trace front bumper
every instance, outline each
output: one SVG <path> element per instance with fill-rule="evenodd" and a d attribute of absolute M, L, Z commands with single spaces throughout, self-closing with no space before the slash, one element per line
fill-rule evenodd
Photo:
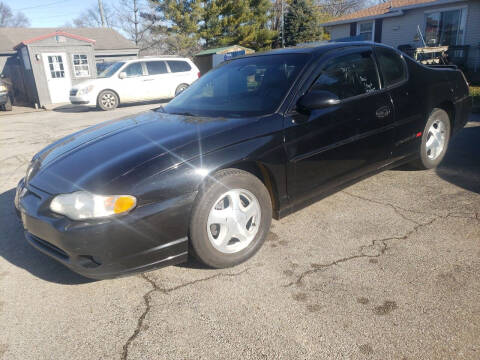
<path fill-rule="evenodd" d="M 88 95 L 83 95 L 77 96 L 79 95 L 75 96 L 70 96 L 69 98 L 71 103 L 77 105 L 96 105 L 95 101 L 91 99 Z"/>
<path fill-rule="evenodd" d="M 29 185 L 25 186 L 23 180 L 18 184 L 15 204 L 23 224 L 27 241 L 34 247 L 78 273 L 89 278 L 102 279 L 120 276 L 135 272 L 141 272 L 186 261 L 188 257 L 188 243 L 187 239 L 188 217 L 195 195 L 194 193 L 172 200 L 140 206 L 130 213 L 120 217 L 91 221 L 74 221 L 50 212 L 49 204 L 53 196 Z"/>

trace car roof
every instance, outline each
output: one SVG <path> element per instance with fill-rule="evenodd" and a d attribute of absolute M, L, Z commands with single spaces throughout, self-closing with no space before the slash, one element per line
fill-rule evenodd
<path fill-rule="evenodd" d="M 314 43 L 312 45 L 306 44 L 299 46 L 285 48 L 275 49 L 267 52 L 250 54 L 238 58 L 248 57 L 261 56 L 266 56 L 276 54 L 311 54 L 320 55 L 334 49 L 341 48 L 359 46 L 379 46 L 391 48 L 382 44 L 366 41 L 353 41 L 351 42 L 330 42 L 323 44 L 318 45 Z"/>

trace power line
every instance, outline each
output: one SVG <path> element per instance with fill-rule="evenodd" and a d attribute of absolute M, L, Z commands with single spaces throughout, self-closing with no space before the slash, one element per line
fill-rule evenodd
<path fill-rule="evenodd" d="M 50 6 L 66 2 L 67 1 L 72 1 L 70 0 L 63 0 L 61 1 L 57 1 L 50 3 L 39 5 L 32 6 L 18 9 L 12 9 L 15 11 L 22 11 L 31 9 L 40 8 L 48 6 Z"/>

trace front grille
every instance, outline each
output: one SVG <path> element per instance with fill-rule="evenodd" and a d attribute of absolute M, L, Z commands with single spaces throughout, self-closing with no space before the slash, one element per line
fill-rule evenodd
<path fill-rule="evenodd" d="M 66 260 L 69 258 L 68 254 L 61 249 L 50 243 L 35 236 L 31 234 L 29 234 L 30 239 L 46 250 L 53 255 L 59 257 L 64 260 Z"/>
<path fill-rule="evenodd" d="M 70 96 L 76 96 L 78 91 L 77 89 L 71 89 L 70 92 Z"/>

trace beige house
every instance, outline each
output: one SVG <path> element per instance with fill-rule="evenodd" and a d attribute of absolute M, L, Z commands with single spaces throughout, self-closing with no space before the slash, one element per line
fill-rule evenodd
<path fill-rule="evenodd" d="M 457 0 L 392 0 L 348 15 L 334 19 L 326 23 L 322 24 L 330 34 L 332 40 L 354 37 L 387 44 L 396 48 L 401 45 L 410 45 L 414 47 L 423 47 L 422 36 L 427 46 L 462 45 L 467 45 L 466 64 L 472 71 L 480 71 L 480 0 L 461 1 Z M 421 37 L 418 30 L 420 29 Z"/>

